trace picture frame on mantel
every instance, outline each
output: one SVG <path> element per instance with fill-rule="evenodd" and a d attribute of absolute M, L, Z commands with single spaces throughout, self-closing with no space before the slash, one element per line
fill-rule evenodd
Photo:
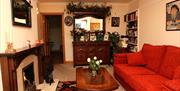
<path fill-rule="evenodd" d="M 32 26 L 31 13 L 31 8 L 32 8 L 31 4 L 31 0 L 11 0 L 12 14 L 12 21 L 13 25 L 22 26 L 27 27 L 31 27 Z"/>
<path fill-rule="evenodd" d="M 112 27 L 119 27 L 120 19 L 120 17 L 112 17 L 111 24 Z"/>
<path fill-rule="evenodd" d="M 180 0 L 177 0 L 170 2 L 166 4 L 166 31 L 180 31 Z"/>

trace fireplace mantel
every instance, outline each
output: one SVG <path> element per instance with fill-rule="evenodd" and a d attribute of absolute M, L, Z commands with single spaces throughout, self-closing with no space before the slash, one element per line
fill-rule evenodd
<path fill-rule="evenodd" d="M 25 58 L 30 55 L 36 55 L 38 57 L 39 75 L 40 82 L 42 82 L 43 76 L 43 66 L 44 68 L 42 59 L 43 57 L 43 44 L 37 44 L 39 45 L 34 45 L 29 48 L 26 47 L 18 49 L 14 52 L 8 53 L 0 53 L 0 62 L 2 75 L 3 91 L 18 91 L 17 84 L 17 75 L 16 70 L 24 58 Z"/>

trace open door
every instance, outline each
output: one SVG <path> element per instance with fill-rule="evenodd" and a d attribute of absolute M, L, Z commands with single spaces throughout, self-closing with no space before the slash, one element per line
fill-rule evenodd
<path fill-rule="evenodd" d="M 45 54 L 46 56 L 50 56 L 50 48 L 51 44 L 49 40 L 49 24 L 48 17 L 44 16 L 45 23 L 44 26 L 45 30 L 44 28 L 45 33 L 44 31 L 44 36 L 45 50 Z"/>
<path fill-rule="evenodd" d="M 38 39 L 45 41 L 44 42 L 44 50 L 45 56 L 50 56 L 50 51 L 49 38 L 48 33 L 49 35 L 48 27 L 49 29 L 48 21 L 45 15 L 39 14 L 38 15 L 38 25 L 39 23 L 38 28 Z"/>
<path fill-rule="evenodd" d="M 48 62 L 55 63 L 55 64 L 60 63 L 64 63 L 65 54 L 64 35 L 64 28 L 63 23 L 64 21 L 62 17 L 63 17 L 63 14 L 40 14 L 42 13 L 38 14 L 38 39 L 43 40 L 44 42 L 44 48 L 45 56 Z"/>

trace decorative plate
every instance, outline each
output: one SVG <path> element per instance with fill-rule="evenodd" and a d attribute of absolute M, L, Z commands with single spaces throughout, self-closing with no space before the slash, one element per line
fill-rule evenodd
<path fill-rule="evenodd" d="M 67 26 L 71 26 L 73 23 L 73 18 L 70 16 L 66 16 L 64 21 Z"/>

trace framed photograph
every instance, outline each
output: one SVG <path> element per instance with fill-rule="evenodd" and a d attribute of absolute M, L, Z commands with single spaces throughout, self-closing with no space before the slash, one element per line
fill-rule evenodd
<path fill-rule="evenodd" d="M 111 24 L 112 27 L 119 27 L 120 19 L 120 17 L 112 17 Z"/>
<path fill-rule="evenodd" d="M 166 4 L 166 31 L 180 31 L 180 0 L 177 0 L 170 2 Z"/>
<path fill-rule="evenodd" d="M 31 1 L 29 0 L 11 0 L 12 6 L 12 19 L 13 25 L 23 26 L 27 27 L 31 27 L 32 24 L 30 23 L 32 23 L 31 18 L 31 10 L 32 6 L 30 5 Z"/>
<path fill-rule="evenodd" d="M 90 35 L 90 41 L 96 41 L 96 36 L 94 35 Z"/>
<path fill-rule="evenodd" d="M 109 40 L 109 36 L 110 35 L 106 34 L 104 36 L 104 41 L 108 41 Z"/>

